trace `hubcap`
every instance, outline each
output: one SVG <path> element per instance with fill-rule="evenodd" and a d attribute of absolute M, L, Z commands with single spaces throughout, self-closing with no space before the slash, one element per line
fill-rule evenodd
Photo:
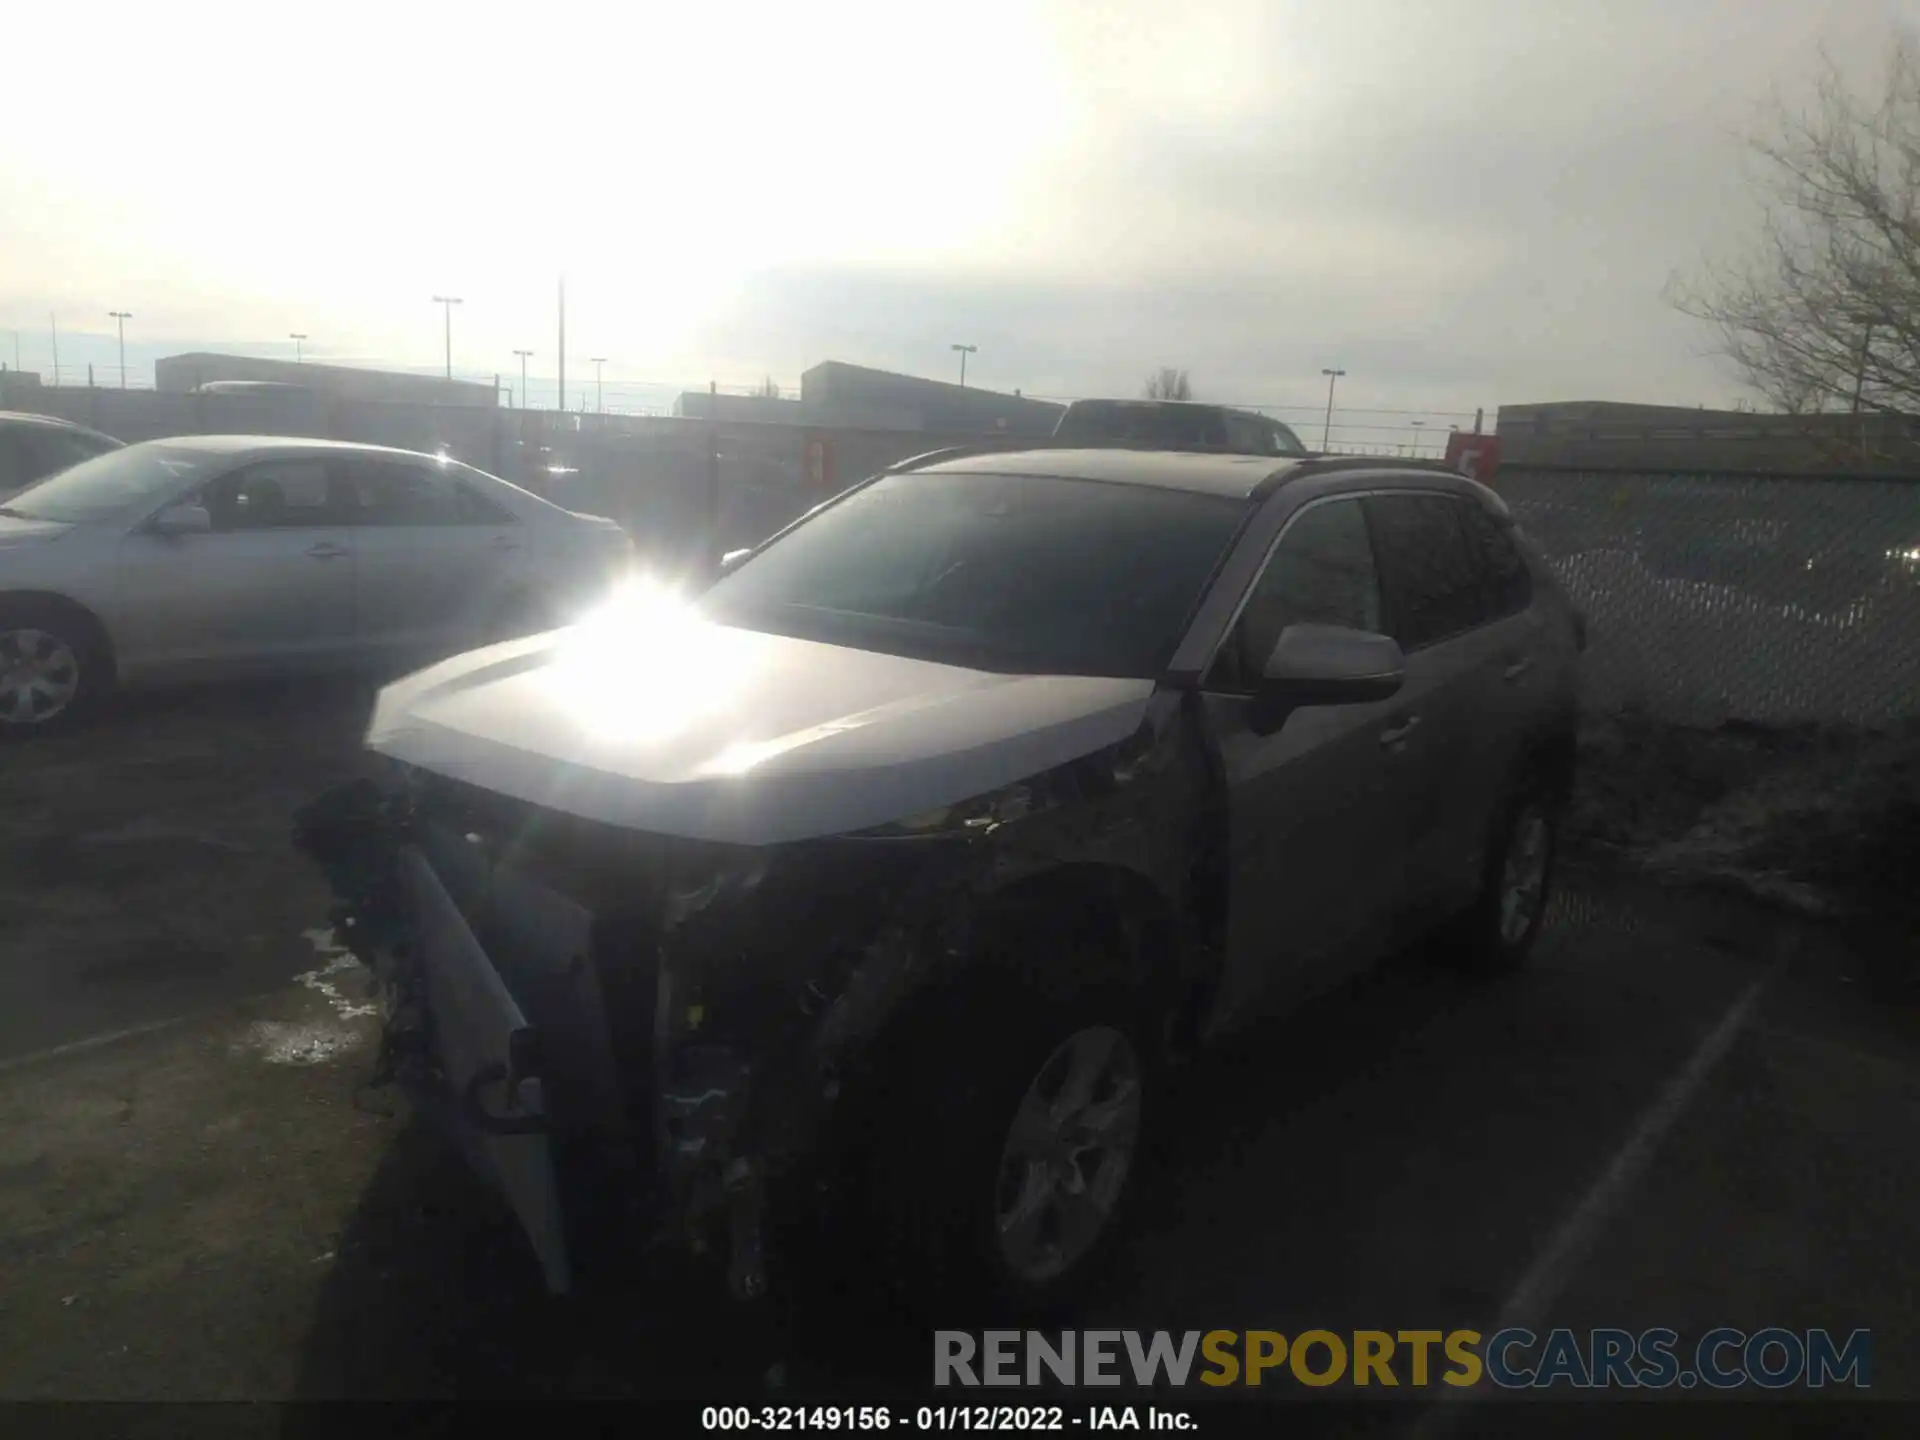
<path fill-rule="evenodd" d="M 80 685 L 80 663 L 72 646 L 55 634 L 24 627 L 0 631 L 0 723 L 20 725 L 43 724 L 71 705 Z"/>
<path fill-rule="evenodd" d="M 1015 1115 L 1003 1150 L 996 1181 L 996 1230 L 1002 1258 L 1013 1275 L 1029 1283 L 1045 1281 L 1066 1271 L 1095 1245 L 1115 1210 L 1132 1163 L 1141 1120 L 1141 1068 L 1134 1046 L 1120 1030 L 1095 1025 L 1075 1033 L 1052 1053 L 1032 1082 Z"/>
<path fill-rule="evenodd" d="M 1528 806 L 1515 821 L 1503 867 L 1500 907 L 1500 930 L 1502 942 L 1512 945 L 1523 939 L 1539 914 L 1545 888 L 1548 855 L 1549 829 L 1546 814 L 1538 806 Z"/>

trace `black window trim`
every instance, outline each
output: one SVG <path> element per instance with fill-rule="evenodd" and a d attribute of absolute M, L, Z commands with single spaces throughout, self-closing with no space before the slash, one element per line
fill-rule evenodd
<path fill-rule="evenodd" d="M 1258 562 L 1245 582 L 1227 620 L 1208 647 L 1205 662 L 1199 666 L 1195 679 L 1196 687 L 1204 693 L 1245 699 L 1244 692 L 1211 688 L 1207 679 L 1213 674 L 1220 652 L 1232 635 L 1253 595 L 1279 548 L 1299 518 L 1312 510 L 1333 503 L 1353 503 L 1357 505 L 1370 495 L 1389 493 L 1435 494 L 1444 492 L 1421 490 L 1398 492 L 1355 490 L 1337 492 L 1315 497 L 1293 509 L 1262 551 Z M 1362 505 L 1361 516 L 1374 557 L 1377 584 L 1379 572 L 1379 557 L 1370 522 Z M 1386 613 L 1386 596 L 1382 585 L 1380 597 L 1383 619 Z"/>

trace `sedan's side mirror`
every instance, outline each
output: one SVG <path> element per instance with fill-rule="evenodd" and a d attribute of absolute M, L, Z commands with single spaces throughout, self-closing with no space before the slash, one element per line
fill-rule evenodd
<path fill-rule="evenodd" d="M 189 501 L 168 507 L 153 518 L 150 528 L 156 533 L 167 536 L 210 533 L 213 527 L 211 514 L 206 507 L 196 502 Z"/>
<path fill-rule="evenodd" d="M 1265 729 L 1277 728 L 1296 707 L 1369 703 L 1387 699 L 1399 691 L 1404 679 L 1404 656 L 1397 642 L 1383 634 L 1341 626 L 1302 623 L 1288 626 L 1281 635 L 1258 680 L 1255 693 L 1255 721 Z"/>

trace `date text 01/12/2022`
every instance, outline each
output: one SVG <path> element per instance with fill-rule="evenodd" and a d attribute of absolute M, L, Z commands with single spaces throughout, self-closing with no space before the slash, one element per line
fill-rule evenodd
<path fill-rule="evenodd" d="M 701 1412 L 702 1429 L 709 1431 L 776 1431 L 813 1432 L 836 1431 L 991 1432 L 1138 1430 L 1173 1432 L 1196 1429 L 1192 1415 L 1184 1411 L 1122 1404 L 1076 1407 L 1049 1405 L 924 1405 L 913 1407 L 831 1405 L 707 1406 Z"/>

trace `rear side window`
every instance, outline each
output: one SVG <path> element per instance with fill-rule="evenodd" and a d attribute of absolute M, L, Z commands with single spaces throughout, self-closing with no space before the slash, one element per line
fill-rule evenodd
<path fill-rule="evenodd" d="M 1470 547 L 1459 514 L 1461 504 L 1445 495 L 1404 495 L 1372 496 L 1364 501 L 1379 564 L 1386 611 L 1387 632 L 1407 651 L 1417 650 L 1473 628 L 1491 617 L 1480 564 Z"/>
<path fill-rule="evenodd" d="M 1372 631 L 1381 629 L 1381 600 L 1367 524 L 1358 500 L 1330 500 L 1305 509 L 1288 524 L 1219 653 L 1207 681 L 1207 688 L 1235 693 L 1250 692 L 1287 626 L 1300 623 L 1328 624 Z"/>
<path fill-rule="evenodd" d="M 1461 501 L 1458 507 L 1470 546 L 1479 565 L 1492 617 L 1503 618 L 1524 612 L 1532 602 L 1532 574 L 1510 530 L 1480 504 Z"/>

